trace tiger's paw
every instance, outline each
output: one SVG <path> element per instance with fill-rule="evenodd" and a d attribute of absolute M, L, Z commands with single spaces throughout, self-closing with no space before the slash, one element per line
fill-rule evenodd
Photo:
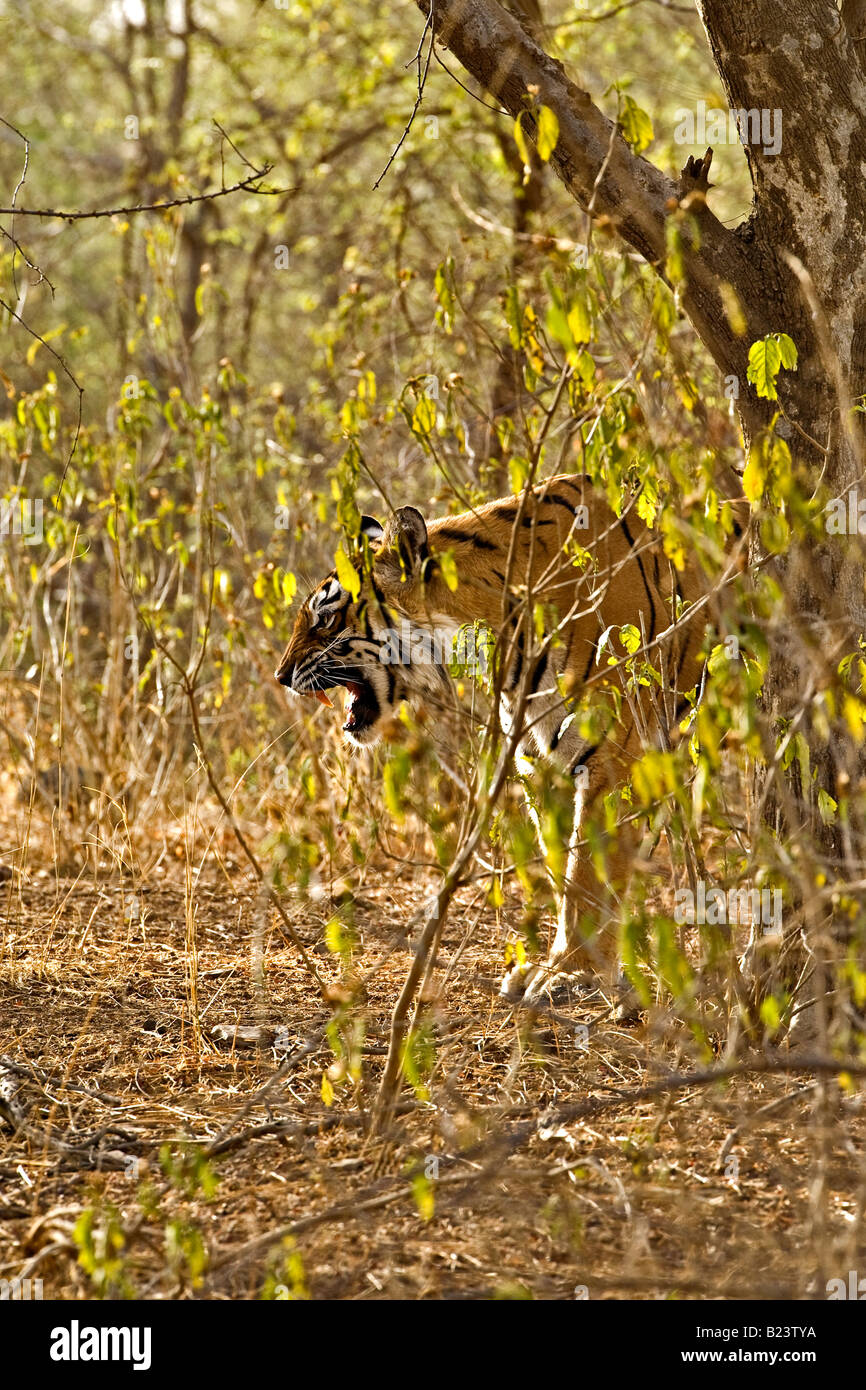
<path fill-rule="evenodd" d="M 513 1002 L 522 1002 L 527 1005 L 556 1006 L 576 1002 L 597 987 L 597 981 L 584 972 L 569 973 L 557 968 L 557 964 L 553 962 L 548 964 L 516 966 L 507 973 L 500 988 L 500 994 Z"/>

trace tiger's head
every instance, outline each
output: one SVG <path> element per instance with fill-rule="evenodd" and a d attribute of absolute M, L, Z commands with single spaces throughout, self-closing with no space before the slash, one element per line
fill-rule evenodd
<path fill-rule="evenodd" d="M 363 516 L 359 535 L 365 537 L 373 556 L 373 564 L 365 566 L 359 556 L 353 563 L 362 585 L 356 599 L 341 583 L 333 571 L 311 592 L 298 613 L 290 640 L 275 673 L 276 680 L 295 695 L 314 697 L 329 708 L 333 705 L 326 692 L 340 686 L 347 690 L 342 731 L 349 742 L 360 747 L 376 744 L 404 698 L 442 686 L 449 681 L 441 665 L 418 663 L 394 635 L 407 620 L 386 601 L 385 591 L 377 580 L 378 556 L 388 552 L 394 538 L 375 518 Z M 383 563 L 383 578 L 387 577 L 389 561 Z"/>

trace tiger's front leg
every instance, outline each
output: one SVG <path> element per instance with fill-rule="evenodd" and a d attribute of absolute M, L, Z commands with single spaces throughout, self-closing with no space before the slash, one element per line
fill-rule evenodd
<path fill-rule="evenodd" d="M 591 769 L 583 766 L 576 769 L 572 827 L 570 832 L 564 879 L 554 883 L 557 901 L 557 925 L 553 943 L 546 959 L 539 964 L 518 966 L 507 973 L 500 991 L 513 1000 L 522 997 L 528 1002 L 549 997 L 562 986 L 582 987 L 610 982 L 616 971 L 616 934 L 612 925 L 619 893 L 628 884 L 636 843 L 628 825 L 621 824 L 606 846 L 606 881 L 600 884 L 587 846 L 580 843 L 582 825 L 603 796 L 615 785 L 614 769 L 605 756 L 606 750 L 597 750 Z M 547 856 L 542 829 L 530 803 L 530 809 L 543 853 Z"/>

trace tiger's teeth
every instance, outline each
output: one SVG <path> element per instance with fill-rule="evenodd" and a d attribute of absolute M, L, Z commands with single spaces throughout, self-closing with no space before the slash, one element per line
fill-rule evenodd
<path fill-rule="evenodd" d="M 317 700 L 324 706 L 328 708 L 333 708 L 333 703 L 327 695 L 322 691 L 316 691 L 314 693 Z"/>
<path fill-rule="evenodd" d="M 347 687 L 347 696 L 344 707 L 345 720 L 344 729 L 350 729 L 354 728 L 356 723 L 355 708 L 357 693 L 355 689 Z"/>

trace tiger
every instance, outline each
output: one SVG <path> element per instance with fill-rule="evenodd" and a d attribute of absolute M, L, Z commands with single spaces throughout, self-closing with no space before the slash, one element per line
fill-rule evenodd
<path fill-rule="evenodd" d="M 328 691 L 345 689 L 343 735 L 356 748 L 376 744 L 403 702 L 445 700 L 453 689 L 446 652 L 462 630 L 480 627 L 492 634 L 494 683 L 503 731 L 513 739 L 515 768 L 526 787 L 536 759 L 552 761 L 574 783 L 573 816 L 568 842 L 557 856 L 549 856 L 530 792 L 528 800 L 546 862 L 565 862 L 555 886 L 557 930 L 545 960 L 512 966 L 500 986 L 507 998 L 540 1001 L 565 979 L 590 980 L 615 968 L 616 942 L 610 923 L 617 895 L 626 887 L 638 844 L 628 818 L 608 840 L 605 883 L 601 885 L 581 839 L 581 826 L 608 793 L 624 783 L 659 709 L 650 716 L 638 683 L 627 684 L 624 649 L 610 674 L 615 635 L 628 626 L 665 677 L 665 740 L 674 739 L 688 694 L 700 687 L 706 629 L 706 583 L 697 560 L 667 556 L 662 536 L 639 517 L 633 501 L 618 514 L 586 475 L 559 474 L 507 497 L 428 521 L 415 506 L 399 506 L 385 525 L 370 515 L 361 518 L 354 568 L 357 576 L 351 593 L 332 570 L 303 602 L 275 676 L 288 691 L 333 706 Z M 432 659 L 389 659 L 394 631 L 408 627 L 421 652 L 432 651 Z M 606 687 L 609 700 L 587 714 L 585 697 L 598 686 Z"/>

